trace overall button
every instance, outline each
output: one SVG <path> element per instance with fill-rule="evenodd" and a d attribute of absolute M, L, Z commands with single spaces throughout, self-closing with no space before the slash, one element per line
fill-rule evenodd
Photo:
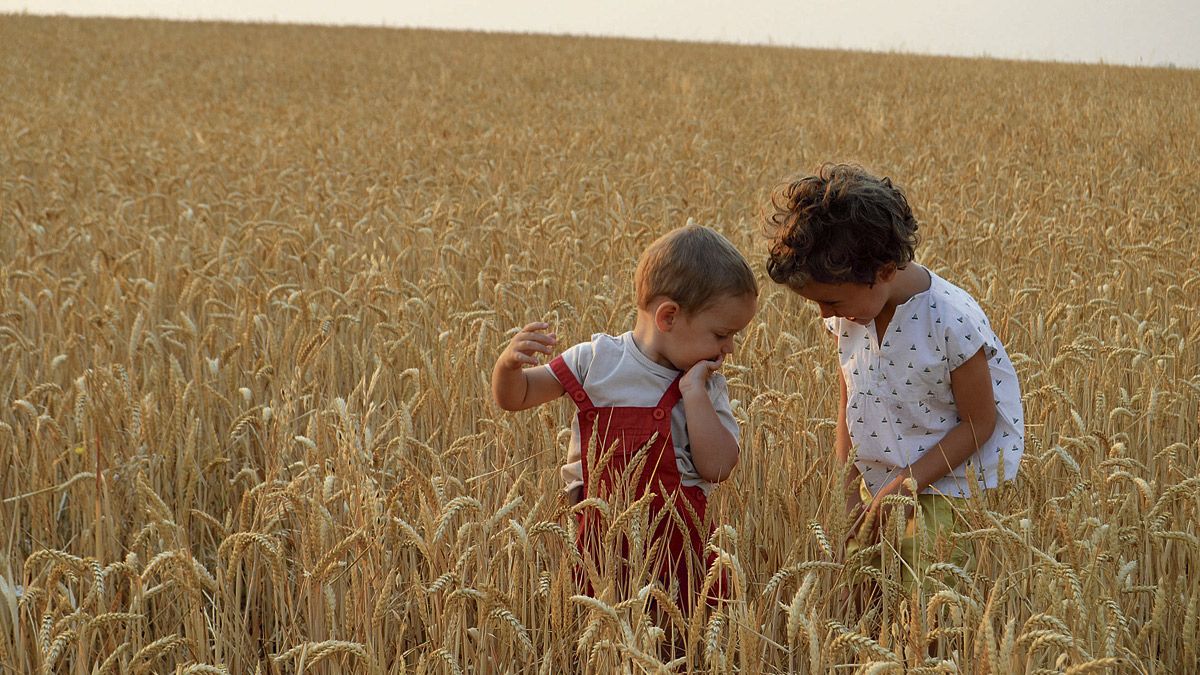
<path fill-rule="evenodd" d="M 655 420 L 662 420 L 665 416 L 665 412 L 660 408 L 654 408 L 652 415 Z"/>
<path fill-rule="evenodd" d="M 589 411 L 586 415 L 587 419 L 592 421 L 596 420 L 597 416 L 597 412 L 595 411 Z"/>
<path fill-rule="evenodd" d="M 575 401 L 579 402 L 583 401 L 586 397 L 585 391 L 580 390 L 573 393 L 572 397 Z"/>

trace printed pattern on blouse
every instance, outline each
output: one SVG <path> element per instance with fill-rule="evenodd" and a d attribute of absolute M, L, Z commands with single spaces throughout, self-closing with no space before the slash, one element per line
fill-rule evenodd
<path fill-rule="evenodd" d="M 840 365 L 847 385 L 847 425 L 853 447 L 857 448 L 856 464 L 872 495 L 932 448 L 959 423 L 950 382 L 950 374 L 983 348 L 988 363 L 997 410 L 996 429 L 974 454 L 947 475 L 930 485 L 924 492 L 959 497 L 972 494 L 971 477 L 980 488 L 989 489 L 1015 477 L 1024 448 L 1024 420 L 1019 383 L 1013 365 L 979 305 L 968 293 L 930 271 L 931 286 L 897 307 L 884 336 L 877 335 L 874 323 L 864 326 L 837 316 L 825 320 L 826 327 L 837 336 Z"/>

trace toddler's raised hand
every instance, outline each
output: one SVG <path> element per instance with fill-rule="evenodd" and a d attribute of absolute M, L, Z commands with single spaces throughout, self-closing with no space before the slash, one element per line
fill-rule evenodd
<path fill-rule="evenodd" d="M 536 354 L 551 354 L 553 346 L 558 342 L 555 334 L 544 332 L 549 328 L 549 324 L 544 322 L 534 322 L 523 327 L 512 339 L 501 355 L 498 361 L 498 366 L 505 369 L 518 370 L 528 366 L 535 366 L 540 364 Z"/>
<path fill-rule="evenodd" d="M 685 393 L 693 388 L 702 389 L 706 386 L 709 376 L 723 365 L 725 355 L 723 354 L 715 360 L 703 360 L 698 362 L 689 369 L 680 382 L 680 387 L 681 393 Z"/>

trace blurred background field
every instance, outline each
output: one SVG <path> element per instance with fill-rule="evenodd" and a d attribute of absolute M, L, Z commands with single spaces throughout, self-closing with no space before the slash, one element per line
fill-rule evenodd
<path fill-rule="evenodd" d="M 48 18 L 0 15 L 0 670 L 63 673 L 573 672 L 589 661 L 595 671 L 840 672 L 1190 672 L 1200 661 L 1200 471 L 1200 168 L 1200 72 L 640 41 L 402 30 Z M 486 378 L 512 327 L 548 318 L 565 344 L 632 326 L 632 269 L 644 245 L 690 218 L 726 233 L 761 272 L 766 250 L 761 215 L 771 187 L 826 160 L 858 162 L 906 187 L 925 238 L 917 259 L 979 297 L 1024 379 L 1027 449 L 1018 485 L 963 514 L 978 563 L 969 571 L 944 566 L 915 598 L 893 591 L 865 618 L 836 601 L 846 577 L 832 550 L 846 529 L 833 494 L 832 438 L 838 387 L 833 350 L 812 310 L 762 277 L 761 310 L 725 370 L 744 436 L 741 467 L 713 496 L 723 563 L 736 573 L 732 602 L 674 626 L 687 635 L 685 650 L 671 654 L 637 597 L 575 601 L 567 556 L 571 522 L 555 499 L 569 404 L 509 415 L 492 406 Z"/>

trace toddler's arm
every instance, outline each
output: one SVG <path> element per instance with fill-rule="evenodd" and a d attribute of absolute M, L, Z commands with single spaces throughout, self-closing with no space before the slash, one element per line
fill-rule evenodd
<path fill-rule="evenodd" d="M 716 483 L 728 479 L 739 460 L 740 450 L 737 440 L 721 422 L 709 396 L 707 389 L 707 378 L 723 364 L 724 356 L 715 361 L 700 361 L 687 372 L 680 382 L 680 386 L 693 462 L 697 473 L 708 482 Z"/>
<path fill-rule="evenodd" d="M 540 405 L 561 396 L 564 392 L 564 388 L 555 376 L 547 369 L 538 367 L 537 353 L 550 354 L 556 341 L 556 335 L 544 333 L 549 325 L 543 322 L 534 322 L 527 325 L 516 334 L 498 359 L 494 367 L 491 380 L 493 396 L 498 406 L 507 411 L 517 411 Z"/>

